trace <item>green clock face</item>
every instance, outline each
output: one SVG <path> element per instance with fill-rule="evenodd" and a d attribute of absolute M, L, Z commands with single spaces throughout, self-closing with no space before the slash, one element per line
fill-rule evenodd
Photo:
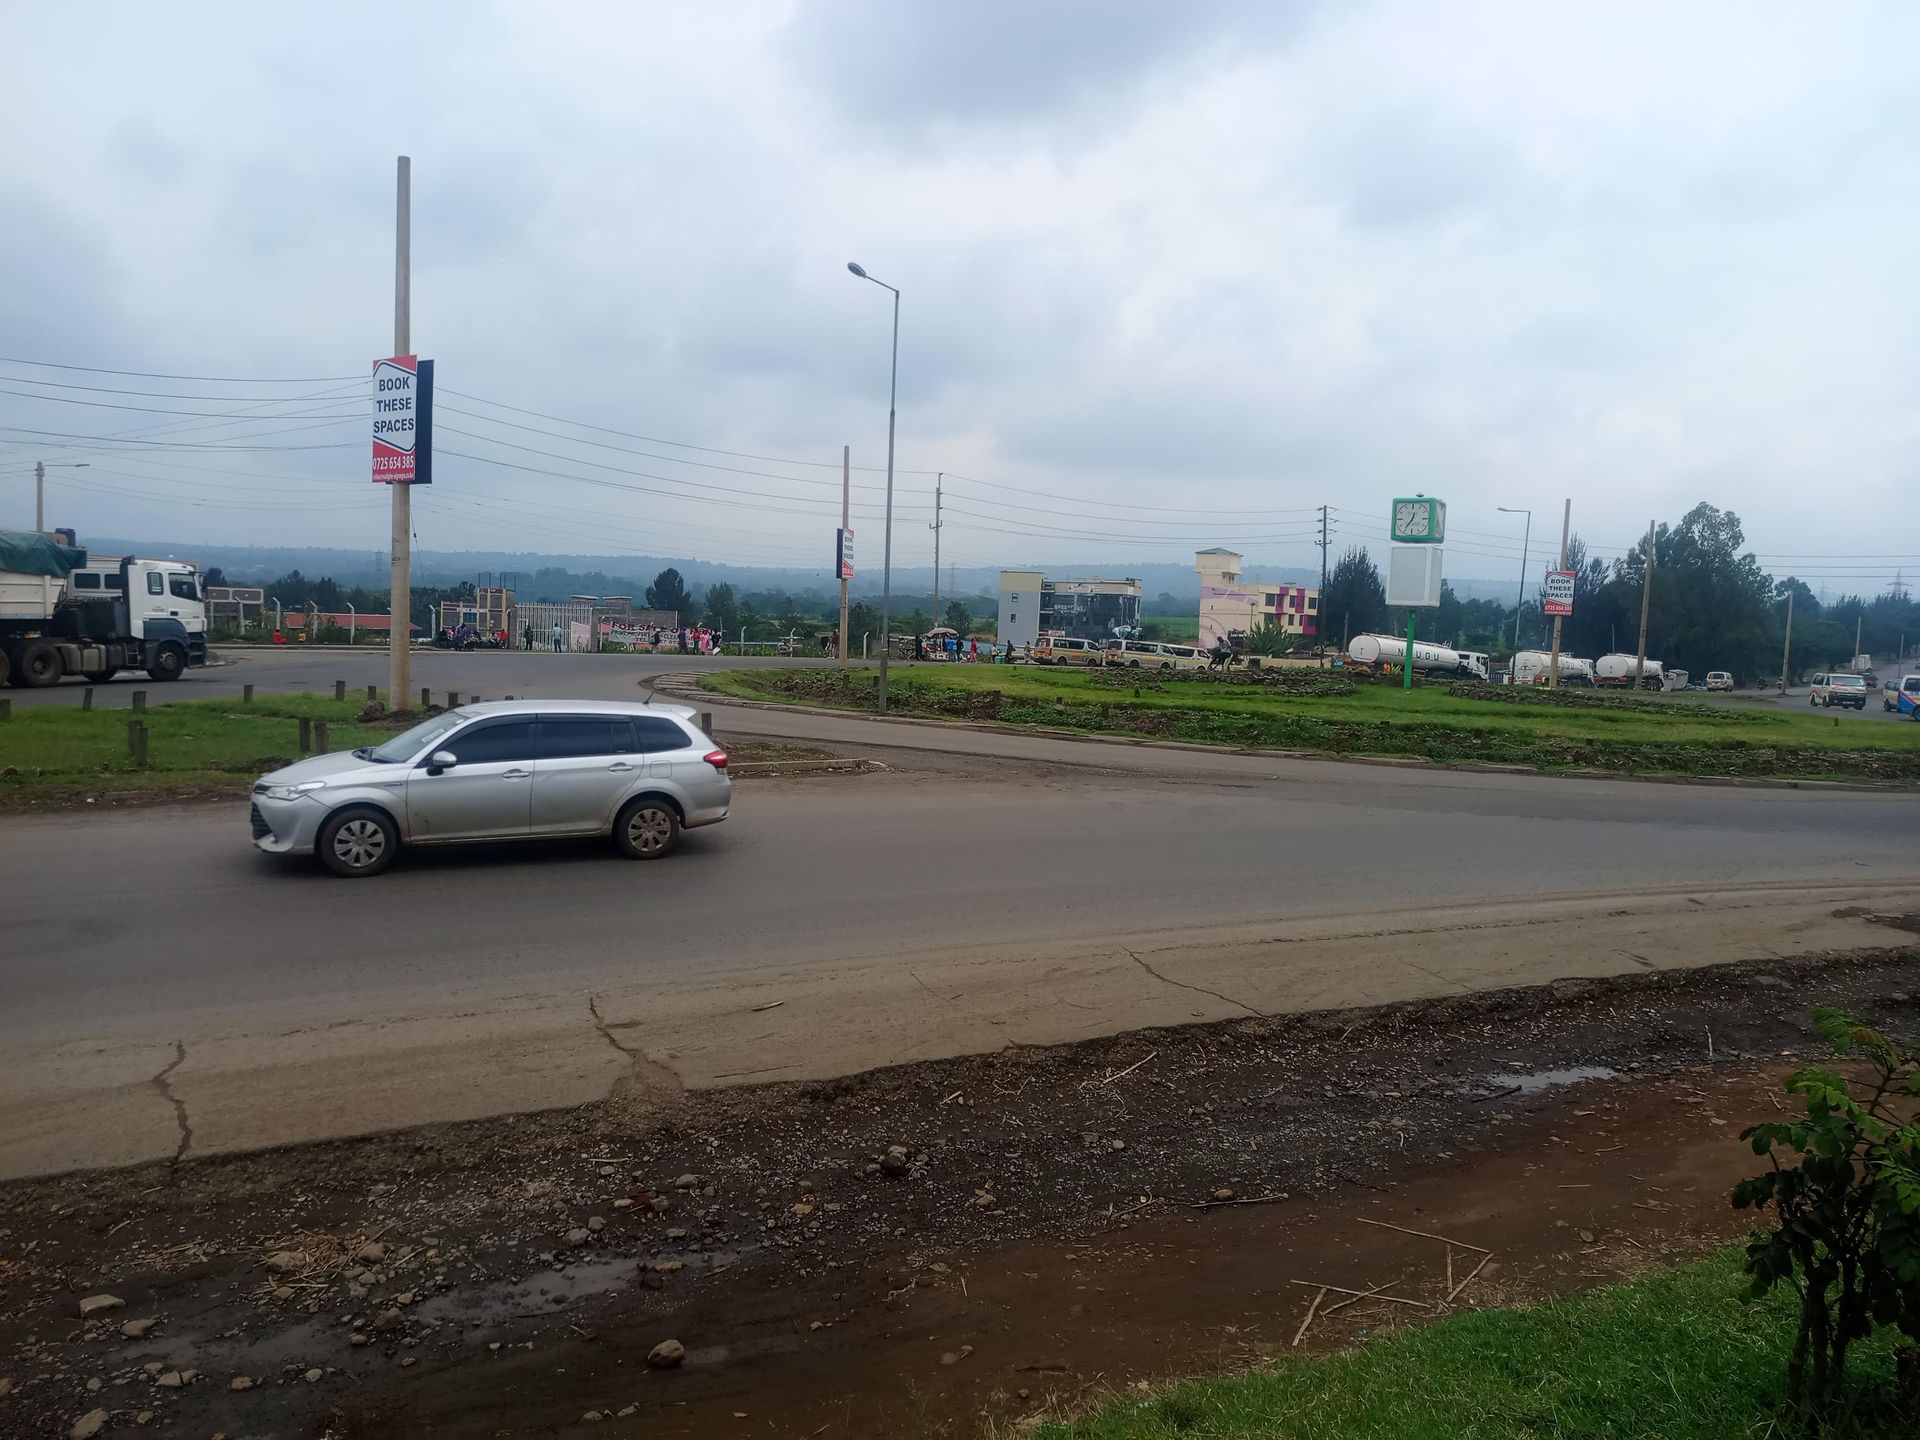
<path fill-rule="evenodd" d="M 1403 543 L 1440 543 L 1444 538 L 1445 503 L 1430 497 L 1397 498 L 1393 503 L 1390 528 L 1392 540 Z"/>

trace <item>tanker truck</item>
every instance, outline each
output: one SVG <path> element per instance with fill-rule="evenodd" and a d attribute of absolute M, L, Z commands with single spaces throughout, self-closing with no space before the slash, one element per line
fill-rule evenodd
<path fill-rule="evenodd" d="M 1595 685 L 1622 688 L 1633 688 L 1636 665 L 1636 656 L 1614 653 L 1603 656 L 1593 664 Z M 1687 682 L 1686 671 L 1667 671 L 1660 660 L 1646 659 L 1641 681 L 1643 688 L 1653 690 L 1682 689 Z"/>
<path fill-rule="evenodd" d="M 1462 678 L 1488 679 L 1488 672 L 1484 657 L 1432 643 L 1415 641 L 1413 647 L 1413 667 L 1416 672 L 1435 674 L 1454 674 Z M 1407 643 L 1404 637 L 1364 634 L 1353 639 L 1348 646 L 1348 659 L 1353 665 L 1370 669 L 1389 667 L 1398 668 L 1406 661 Z"/>
<path fill-rule="evenodd" d="M 1512 663 L 1512 684 L 1545 686 L 1552 663 L 1550 652 L 1527 650 L 1515 653 Z M 1562 685 L 1592 686 L 1595 682 L 1594 662 L 1563 654 L 1559 658 L 1559 680 Z"/>

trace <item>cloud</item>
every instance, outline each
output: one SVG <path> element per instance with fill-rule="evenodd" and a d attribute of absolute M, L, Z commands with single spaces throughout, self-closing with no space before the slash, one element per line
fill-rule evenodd
<path fill-rule="evenodd" d="M 561 546 L 550 532 L 669 536 L 692 554 L 817 557 L 837 517 L 835 468 L 843 444 L 868 468 L 885 461 L 891 297 L 845 273 L 852 259 L 901 289 L 898 554 L 924 563 L 928 471 L 960 471 L 1015 488 L 973 493 L 987 524 L 953 526 L 945 553 L 1098 564 L 1128 547 L 1021 531 L 1023 488 L 1088 535 L 1124 529 L 1129 505 L 1182 505 L 1259 564 L 1318 563 L 1305 542 L 1259 542 L 1234 512 L 1342 505 L 1365 517 L 1409 487 L 1447 496 L 1456 525 L 1486 538 L 1485 573 L 1508 573 L 1502 505 L 1575 506 L 1576 525 L 1606 552 L 1704 496 L 1740 510 L 1757 550 L 1843 553 L 1861 526 L 1891 525 L 1920 455 L 1909 395 L 1920 305 L 1906 244 L 1920 211 L 1908 158 L 1920 142 L 1920 99 L 1909 83 L 1920 12 L 1893 4 L 1837 10 L 1636 4 L 1573 8 L 1468 0 L 1457 6 L 1085 3 L 930 5 L 752 2 L 723 7 L 457 5 L 123 9 L 110 34 L 73 6 L 0 10 L 0 46 L 28 61 L 0 98 L 0 125 L 35 142 L 0 151 L 0 315 L 10 354 L 131 370 L 292 377 L 360 374 L 391 342 L 393 155 L 414 156 L 413 337 L 448 389 L 605 428 L 591 431 L 483 405 L 464 448 L 555 475 L 449 459 L 421 512 L 438 544 Z M 276 531 L 377 548 L 378 514 L 269 508 L 327 493 L 364 504 L 364 427 L 350 421 L 264 439 L 340 449 L 120 455 L 121 495 L 70 496 L 80 528 L 234 540 Z M 0 395 L 0 425 L 97 436 L 160 423 L 177 439 L 284 431 L 271 404 L 214 425 Z M 239 401 L 90 397 L 113 403 L 241 408 Z M 236 387 L 133 382 L 131 388 L 220 397 Z M 0 432 L 0 467 L 31 457 L 26 439 Z"/>

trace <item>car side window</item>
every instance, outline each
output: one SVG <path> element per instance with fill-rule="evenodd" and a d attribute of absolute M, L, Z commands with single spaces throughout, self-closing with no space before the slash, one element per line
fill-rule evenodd
<path fill-rule="evenodd" d="M 638 750 L 646 753 L 657 753 L 688 748 L 694 743 L 675 721 L 663 716 L 636 717 L 631 721 Z"/>
<path fill-rule="evenodd" d="M 532 720 L 501 720 L 481 723 L 450 738 L 437 748 L 453 752 L 461 766 L 534 760 L 534 726 Z"/>
<path fill-rule="evenodd" d="M 632 754 L 635 748 L 631 727 L 626 720 L 588 716 L 544 717 L 540 722 L 539 743 L 539 759 L 580 758 Z"/>
<path fill-rule="evenodd" d="M 194 577 L 186 574 L 175 574 L 169 577 L 169 589 L 173 597 L 185 600 L 199 600 Z"/>
<path fill-rule="evenodd" d="M 159 572 L 148 572 L 147 577 L 147 587 L 150 594 L 155 595 L 163 595 L 165 591 L 165 579 Z"/>
<path fill-rule="evenodd" d="M 74 588 L 79 589 L 98 590 L 101 585 L 101 578 L 98 572 L 86 572 L 76 571 L 72 576 Z"/>

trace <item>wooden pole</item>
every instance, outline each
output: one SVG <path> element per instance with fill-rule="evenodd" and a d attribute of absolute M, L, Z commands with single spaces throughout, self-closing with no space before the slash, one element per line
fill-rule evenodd
<path fill-rule="evenodd" d="M 1559 684 L 1558 664 L 1560 656 L 1563 616 L 1555 616 L 1553 626 L 1548 683 L 1549 689 L 1557 689 Z M 1563 529 L 1557 569 L 1563 571 L 1566 566 L 1566 555 L 1569 536 L 1571 499 L 1567 498 L 1563 514 Z"/>
<path fill-rule="evenodd" d="M 1656 556 L 1656 522 L 1650 521 L 1647 548 L 1647 557 L 1643 581 L 1643 590 L 1634 681 L 1634 687 L 1637 691 L 1643 686 L 1650 608 L 1651 586 Z"/>
<path fill-rule="evenodd" d="M 839 584 L 839 632 L 838 659 L 843 670 L 849 666 L 849 581 L 842 568 Z M 842 532 L 850 528 L 850 446 L 843 446 Z"/>

